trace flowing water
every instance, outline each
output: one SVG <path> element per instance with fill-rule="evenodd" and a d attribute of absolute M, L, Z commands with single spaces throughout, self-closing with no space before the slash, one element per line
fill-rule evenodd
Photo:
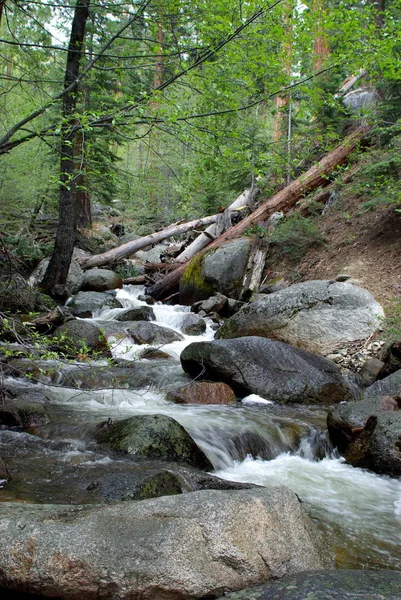
<path fill-rule="evenodd" d="M 136 345 L 127 337 L 108 335 L 114 356 L 131 364 L 134 359 L 146 369 L 151 361 L 158 372 L 152 385 L 134 390 L 109 388 L 94 390 L 85 390 L 58 386 L 45 379 L 34 387 L 43 390 L 50 400 L 51 423 L 28 431 L 0 429 L 0 452 L 14 476 L 13 480 L 0 491 L 0 500 L 27 502 L 87 503 L 96 502 L 88 489 L 92 481 L 106 473 L 126 473 L 133 469 L 132 459 L 105 453 L 93 442 L 92 433 L 96 424 L 106 419 L 117 419 L 140 414 L 163 414 L 171 416 L 185 427 L 212 462 L 216 476 L 234 481 L 248 482 L 264 485 L 271 483 L 286 485 L 296 492 L 310 515 L 326 535 L 336 555 L 337 566 L 345 568 L 401 568 L 401 481 L 347 466 L 331 449 L 325 433 L 326 410 L 320 407 L 280 406 L 253 395 L 243 398 L 234 406 L 216 406 L 176 405 L 166 400 L 166 390 L 184 382 L 186 378 L 179 371 L 179 354 L 188 343 L 213 338 L 214 333 L 209 323 L 203 336 L 184 336 L 184 340 L 165 345 L 161 349 L 171 356 L 171 361 L 157 362 L 139 358 L 145 347 Z M 188 307 L 155 305 L 156 323 L 180 332 Z M 117 292 L 125 309 L 108 309 L 94 316 L 98 321 L 111 322 L 122 310 L 144 304 L 136 298 L 142 292 L 141 288 L 130 286 Z M 25 380 L 9 380 L 6 384 L 31 387 L 35 384 Z M 140 461 L 134 468 L 142 468 Z"/>

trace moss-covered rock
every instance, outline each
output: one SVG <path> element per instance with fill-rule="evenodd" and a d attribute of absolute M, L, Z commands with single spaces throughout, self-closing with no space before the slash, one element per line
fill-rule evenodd
<path fill-rule="evenodd" d="M 250 238 L 241 238 L 229 242 L 216 249 L 209 250 L 199 254 L 191 260 L 181 279 L 180 286 L 180 302 L 184 304 L 192 304 L 200 300 L 204 300 L 215 293 L 219 292 L 233 298 L 238 299 L 241 292 L 241 286 L 246 269 L 251 245 Z"/>
<path fill-rule="evenodd" d="M 138 456 L 184 462 L 204 470 L 211 470 L 213 466 L 188 433 L 179 423 L 170 417 L 163 415 L 141 415 L 128 418 L 109 425 L 101 424 L 95 433 L 95 438 L 100 444 L 108 447 L 117 452 Z"/>

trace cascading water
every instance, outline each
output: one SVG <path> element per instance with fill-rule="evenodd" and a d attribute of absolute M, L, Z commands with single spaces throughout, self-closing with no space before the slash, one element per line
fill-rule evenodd
<path fill-rule="evenodd" d="M 110 326 L 104 327 L 115 357 L 130 365 L 134 359 L 144 372 L 148 369 L 150 383 L 137 389 L 118 389 L 111 384 L 103 389 L 87 390 L 68 387 L 62 372 L 54 379 L 43 377 L 40 387 L 51 400 L 51 424 L 38 427 L 35 433 L 5 430 L 0 431 L 0 453 L 15 476 L 9 486 L 0 492 L 2 501 L 69 502 L 79 503 L 94 502 L 87 490 L 88 481 L 105 472 L 124 472 L 131 467 L 130 459 L 104 454 L 92 441 L 93 427 L 104 419 L 117 419 L 140 414 L 163 414 L 171 416 L 184 426 L 214 465 L 217 476 L 230 480 L 255 483 L 261 485 L 272 482 L 287 485 L 297 493 L 312 517 L 326 533 L 336 551 L 338 565 L 345 567 L 366 567 L 401 568 L 401 482 L 350 467 L 332 453 L 325 434 L 325 411 L 320 408 L 278 406 L 254 395 L 249 396 L 236 406 L 217 406 L 177 405 L 166 400 L 166 390 L 186 382 L 179 366 L 179 354 L 188 343 L 213 338 L 214 333 L 209 323 L 204 336 L 185 336 L 182 340 L 163 345 L 160 349 L 172 359 L 157 362 L 141 358 L 145 345 L 137 345 L 126 335 L 115 335 L 112 328 L 116 316 L 128 308 L 145 305 L 137 298 L 144 290 L 130 285 L 116 294 L 124 309 L 108 309 L 94 315 L 94 319 Z M 188 307 L 154 305 L 155 323 L 180 332 Z M 33 386 L 26 380 L 8 380 L 6 385 Z M 95 369 L 81 364 L 82 369 Z"/>

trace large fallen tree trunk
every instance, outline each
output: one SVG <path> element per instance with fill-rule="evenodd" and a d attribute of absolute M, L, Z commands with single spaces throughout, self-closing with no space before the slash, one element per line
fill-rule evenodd
<path fill-rule="evenodd" d="M 176 223 L 160 231 L 127 243 L 101 254 L 93 256 L 89 258 L 82 257 L 78 261 L 82 268 L 86 269 L 100 266 L 111 263 L 131 255 L 143 248 L 149 245 L 155 244 L 175 235 L 186 233 L 188 231 L 216 222 L 218 214 L 184 223 Z"/>
<path fill-rule="evenodd" d="M 241 236 L 245 230 L 254 224 L 267 219 L 274 213 L 278 211 L 287 212 L 303 196 L 312 191 L 327 181 L 327 175 L 346 161 L 348 156 L 368 133 L 371 128 L 367 126 L 360 126 L 340 144 L 314 165 L 305 173 L 263 203 L 246 218 L 224 233 L 218 238 L 210 243 L 209 248 L 217 247 L 231 239 Z M 185 263 L 177 269 L 163 278 L 148 289 L 148 293 L 156 299 L 162 299 L 169 295 L 179 280 L 186 267 Z"/>
<path fill-rule="evenodd" d="M 219 217 L 216 222 L 211 225 L 203 232 L 182 252 L 176 257 L 175 261 L 181 263 L 186 262 L 211 243 L 215 239 L 222 234 L 227 227 L 225 225 L 228 220 L 230 228 L 232 226 L 231 219 L 231 214 L 236 211 L 241 211 L 251 206 L 254 200 L 259 192 L 258 188 L 254 187 L 244 191 Z"/>

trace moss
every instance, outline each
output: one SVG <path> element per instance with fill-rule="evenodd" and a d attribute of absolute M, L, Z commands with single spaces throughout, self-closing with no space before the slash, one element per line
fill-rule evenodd
<path fill-rule="evenodd" d="M 205 280 L 203 272 L 203 261 L 206 256 L 214 252 L 214 250 L 209 250 L 200 253 L 192 259 L 182 275 L 180 283 L 180 303 L 190 305 L 197 301 L 209 298 L 214 292 L 214 288 L 213 284 Z"/>

